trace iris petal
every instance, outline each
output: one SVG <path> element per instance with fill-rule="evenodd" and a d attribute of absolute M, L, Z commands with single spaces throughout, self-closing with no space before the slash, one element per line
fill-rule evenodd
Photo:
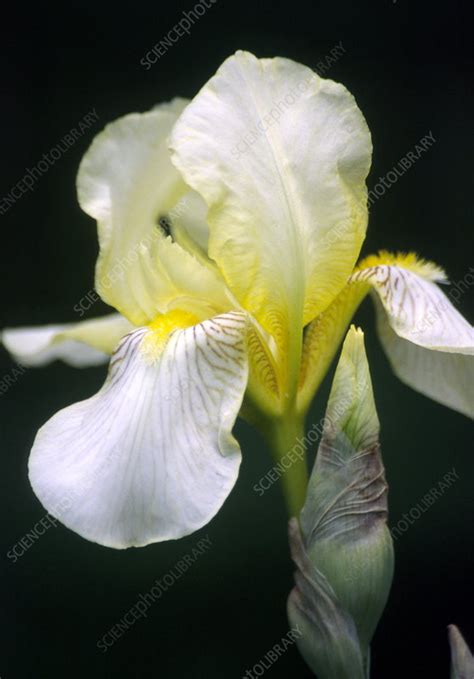
<path fill-rule="evenodd" d="M 42 366 L 59 359 L 75 367 L 83 367 L 101 364 L 106 362 L 121 338 L 134 328 L 129 321 L 117 313 L 105 317 L 74 323 L 33 327 L 7 328 L 1 333 L 1 341 L 18 363 L 27 366 Z"/>
<path fill-rule="evenodd" d="M 208 206 L 209 256 L 216 261 L 232 291 L 244 308 L 251 312 L 282 347 L 287 342 L 289 332 L 295 333 L 324 309 L 344 286 L 352 270 L 365 234 L 367 219 L 365 179 L 370 165 L 371 143 L 367 125 L 353 98 L 345 88 L 329 80 L 324 80 L 308 68 L 286 59 L 258 59 L 247 52 L 239 52 L 226 61 L 180 116 L 171 136 L 172 159 L 187 183 L 204 197 Z"/>
<path fill-rule="evenodd" d="M 87 400 L 70 406 L 53 416 L 38 433 L 31 453 L 29 469 L 32 486 L 45 508 L 67 526 L 87 539 L 115 548 L 144 545 L 189 534 L 209 522 L 222 505 L 236 481 L 241 459 L 240 449 L 231 432 L 241 405 L 247 381 L 246 316 L 238 313 L 228 313 L 183 330 L 174 330 L 159 357 L 143 349 L 143 342 L 153 342 L 153 330 L 141 328 L 126 336 L 112 358 L 108 378 L 98 394 Z"/>

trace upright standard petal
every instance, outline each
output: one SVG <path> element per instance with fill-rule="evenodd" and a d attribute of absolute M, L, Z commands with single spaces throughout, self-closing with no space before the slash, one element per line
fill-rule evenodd
<path fill-rule="evenodd" d="M 17 362 L 25 366 L 38 367 L 59 359 L 75 367 L 85 367 L 100 364 L 106 362 L 122 337 L 131 331 L 133 327 L 129 321 L 119 314 L 112 314 L 105 317 L 75 323 L 34 327 L 10 328 L 4 329 L 0 337 L 1 341 Z"/>
<path fill-rule="evenodd" d="M 167 138 L 174 123 L 187 102 L 181 99 L 142 114 L 130 114 L 110 124 L 95 139 L 82 160 L 77 181 L 79 202 L 84 211 L 97 220 L 100 246 L 100 253 L 96 269 L 96 289 L 103 299 L 117 309 L 136 325 L 145 325 L 159 313 L 165 313 L 172 307 L 195 311 L 200 305 L 202 317 L 211 316 L 229 308 L 222 281 L 209 260 L 204 264 L 172 238 L 173 219 L 179 220 L 180 224 L 204 220 L 205 212 L 196 210 L 196 198 L 191 200 L 189 190 L 172 164 L 167 146 Z M 200 239 L 206 227 L 204 223 L 199 234 Z"/>
<path fill-rule="evenodd" d="M 125 337 L 112 359 L 108 379 L 96 396 L 60 411 L 39 431 L 31 453 L 29 469 L 32 486 L 45 508 L 67 526 L 86 538 L 110 547 L 123 548 L 181 537 L 202 527 L 217 513 L 235 483 L 241 459 L 240 449 L 231 432 L 241 405 L 247 381 L 246 316 L 231 312 L 182 330 L 174 330 L 162 349 L 162 335 L 158 329 L 140 328 Z"/>
<path fill-rule="evenodd" d="M 446 281 L 444 272 L 430 263 L 417 260 L 413 255 L 394 256 L 382 253 L 363 261 L 351 278 L 351 285 L 371 285 L 376 294 L 377 324 L 380 339 L 395 372 L 409 386 L 439 402 L 470 417 L 474 417 L 474 329 L 455 308 L 436 283 Z"/>
<path fill-rule="evenodd" d="M 331 81 L 322 79 L 308 68 L 286 59 L 258 59 L 247 52 L 238 52 L 226 61 L 180 116 L 171 136 L 172 159 L 187 183 L 204 197 L 208 205 L 209 255 L 219 266 L 229 286 L 241 304 L 257 318 L 265 329 L 273 334 L 280 346 L 286 344 L 289 325 L 293 334 L 325 308 L 345 284 L 352 270 L 365 234 L 367 219 L 365 179 L 370 166 L 371 142 L 367 125 L 353 98 L 345 88 Z"/>

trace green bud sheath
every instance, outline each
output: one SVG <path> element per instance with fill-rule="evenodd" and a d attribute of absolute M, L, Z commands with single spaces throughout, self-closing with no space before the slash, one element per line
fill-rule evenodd
<path fill-rule="evenodd" d="M 290 595 L 288 602 L 288 616 L 292 626 L 298 626 L 303 635 L 296 642 L 303 657 L 319 679 L 365 679 L 364 665 L 357 633 L 353 619 L 341 606 L 333 589 L 327 578 L 311 562 L 305 548 L 297 519 L 293 518 L 289 524 L 289 537 L 292 556 L 296 566 L 295 581 L 296 585 Z"/>
<path fill-rule="evenodd" d="M 474 658 L 458 628 L 454 625 L 450 625 L 448 628 L 449 641 L 451 649 L 451 674 L 450 679 L 474 679 Z"/>
<path fill-rule="evenodd" d="M 339 653 L 345 637 L 345 665 L 337 674 L 326 660 L 321 666 L 322 651 L 315 660 L 316 638 L 320 633 L 312 622 L 306 625 L 314 631 L 312 635 L 303 635 L 299 644 L 301 652 L 320 679 L 368 677 L 369 645 L 386 603 L 393 576 L 393 545 L 387 525 L 387 490 L 379 443 L 379 426 L 365 351 L 362 331 L 351 328 L 346 337 L 330 395 L 322 438 L 300 519 L 304 557 L 294 559 L 299 570 L 296 576 L 296 588 L 290 597 L 289 615 L 309 618 L 307 611 L 311 609 L 311 618 L 324 626 L 325 606 L 321 603 L 324 589 L 337 613 L 337 631 L 327 630 L 326 647 L 336 645 Z M 354 627 L 359 650 L 360 666 L 348 650 L 347 641 L 354 636 L 350 624 Z M 315 589 L 309 597 L 308 578 L 302 564 L 313 569 L 311 577 Z M 290 541 L 293 555 L 298 554 L 294 526 L 290 531 Z"/>

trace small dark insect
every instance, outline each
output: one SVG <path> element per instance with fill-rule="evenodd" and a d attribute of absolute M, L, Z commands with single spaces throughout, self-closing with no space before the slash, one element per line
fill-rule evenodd
<path fill-rule="evenodd" d="M 158 224 L 159 226 L 162 230 L 165 236 L 171 236 L 172 238 L 172 230 L 171 232 L 172 223 L 170 219 L 165 215 L 161 215 L 158 219 Z"/>

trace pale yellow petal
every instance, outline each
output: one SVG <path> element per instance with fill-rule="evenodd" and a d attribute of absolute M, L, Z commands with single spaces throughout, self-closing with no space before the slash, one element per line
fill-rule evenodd
<path fill-rule="evenodd" d="M 98 221 L 100 253 L 96 269 L 96 288 L 101 297 L 137 325 L 151 321 L 156 315 L 176 306 L 182 309 L 198 307 L 202 316 L 212 315 L 218 310 L 229 307 L 223 284 L 211 263 L 203 264 L 189 251 L 174 241 L 171 235 L 173 218 L 184 222 L 188 211 L 190 221 L 206 217 L 204 213 L 194 214 L 194 203 L 189 197 L 189 190 L 170 161 L 167 139 L 173 125 L 186 104 L 186 100 L 176 100 L 170 105 L 165 105 L 143 114 L 134 113 L 121 118 L 107 126 L 95 139 L 82 160 L 78 176 L 78 194 L 81 207 Z"/>
<path fill-rule="evenodd" d="M 326 374 L 338 350 L 343 338 L 355 312 L 369 290 L 367 285 L 360 283 L 346 286 L 326 310 L 305 328 L 302 361 L 299 380 L 299 389 L 297 399 L 298 410 L 302 413 L 306 412 L 315 394 Z"/>
<path fill-rule="evenodd" d="M 239 52 L 227 60 L 181 115 L 171 137 L 173 160 L 188 184 L 205 198 L 209 208 L 209 254 L 219 265 L 229 286 L 241 304 L 255 316 L 266 330 L 272 333 L 280 346 L 286 345 L 290 331 L 295 337 L 302 326 L 326 308 L 345 284 L 355 263 L 365 232 L 367 220 L 365 179 L 370 165 L 371 145 L 368 128 L 353 98 L 345 88 L 331 81 L 322 79 L 308 68 L 286 59 L 258 59 L 249 53 Z"/>

